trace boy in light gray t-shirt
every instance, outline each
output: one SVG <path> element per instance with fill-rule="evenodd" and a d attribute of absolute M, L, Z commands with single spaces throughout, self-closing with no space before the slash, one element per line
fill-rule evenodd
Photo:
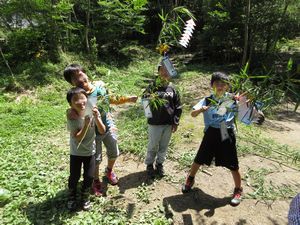
<path fill-rule="evenodd" d="M 75 210 L 77 206 L 76 193 L 77 185 L 81 175 L 81 166 L 83 165 L 84 174 L 83 172 L 82 199 L 82 206 L 84 210 L 88 210 L 90 207 L 89 194 L 93 179 L 95 164 L 94 153 L 95 155 L 95 125 L 96 125 L 100 134 L 105 134 L 105 126 L 102 121 L 97 107 L 92 108 L 92 116 L 86 116 L 87 94 L 84 89 L 76 87 L 69 90 L 67 94 L 67 100 L 74 112 L 71 118 L 67 111 L 67 122 L 70 133 L 70 174 L 68 182 L 68 186 L 70 193 L 67 207 L 71 210 Z"/>

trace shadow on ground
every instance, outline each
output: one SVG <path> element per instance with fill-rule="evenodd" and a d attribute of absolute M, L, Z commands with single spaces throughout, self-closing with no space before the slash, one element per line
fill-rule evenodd
<path fill-rule="evenodd" d="M 203 210 L 208 210 L 203 214 L 207 217 L 211 217 L 214 215 L 216 207 L 217 208 L 224 207 L 230 203 L 230 197 L 218 198 L 212 196 L 205 193 L 201 190 L 197 188 L 195 188 L 189 193 L 185 194 L 181 194 L 164 198 L 163 200 L 163 204 L 165 209 L 167 219 L 173 217 L 173 212 L 171 211 L 179 212 L 183 212 L 189 209 L 195 210 L 195 211 L 199 212 Z M 182 215 L 186 215 L 182 218 L 186 221 L 191 221 L 187 213 Z M 193 224 L 188 222 L 184 224 Z"/>
<path fill-rule="evenodd" d="M 132 173 L 120 178 L 119 181 L 119 187 L 120 193 L 125 193 L 125 191 L 129 189 L 136 188 L 142 185 L 143 183 L 149 185 L 154 181 L 150 179 L 149 179 L 147 175 L 146 171 L 139 171 L 141 172 Z"/>
<path fill-rule="evenodd" d="M 66 189 L 58 192 L 54 197 L 50 198 L 48 198 L 44 201 L 39 203 L 33 204 L 29 204 L 24 210 L 26 214 L 28 219 L 31 223 L 32 224 L 63 224 L 63 221 L 68 218 L 71 218 L 73 215 L 66 207 L 67 198 L 68 194 L 68 190 Z"/>

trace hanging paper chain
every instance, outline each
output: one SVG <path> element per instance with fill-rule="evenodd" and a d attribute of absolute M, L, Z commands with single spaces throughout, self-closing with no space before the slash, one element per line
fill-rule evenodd
<path fill-rule="evenodd" d="M 186 48 L 187 48 L 188 45 L 192 35 L 194 28 L 196 25 L 194 21 L 192 20 L 194 19 L 191 19 L 187 21 L 185 25 L 184 32 L 181 37 L 180 42 L 179 40 L 179 44 Z"/>

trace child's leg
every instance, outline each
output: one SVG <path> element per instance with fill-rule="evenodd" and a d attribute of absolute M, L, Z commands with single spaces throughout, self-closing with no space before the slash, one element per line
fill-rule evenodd
<path fill-rule="evenodd" d="M 92 186 L 92 192 L 97 196 L 101 196 L 102 194 L 102 190 L 101 183 L 99 177 L 99 167 L 102 160 L 102 135 L 98 134 L 97 133 L 95 138 L 96 146 L 95 159 L 95 163 L 94 180 Z"/>
<path fill-rule="evenodd" d="M 83 167 L 84 171 L 83 176 L 83 181 L 82 190 L 84 191 L 89 190 L 92 185 L 94 177 L 95 167 L 95 159 L 94 154 L 93 156 L 85 157 L 83 157 Z"/>
<path fill-rule="evenodd" d="M 106 148 L 107 152 L 107 157 L 108 163 L 107 161 L 106 175 L 110 184 L 115 185 L 118 183 L 118 179 L 114 172 L 112 170 L 115 164 L 116 160 L 119 155 L 119 151 L 116 136 L 110 131 L 106 133 L 104 139 L 103 137 L 103 142 Z"/>
<path fill-rule="evenodd" d="M 239 171 L 238 169 L 236 170 L 231 170 L 232 176 L 234 181 L 235 187 L 236 188 L 241 188 L 241 176 Z"/>
<path fill-rule="evenodd" d="M 163 131 L 162 126 L 156 125 L 148 125 L 148 145 L 146 157 L 145 162 L 146 165 L 153 165 L 159 146 L 159 142 L 161 138 L 162 132 Z"/>
<path fill-rule="evenodd" d="M 84 170 L 83 177 L 83 181 L 81 197 L 82 202 L 82 206 L 84 210 L 89 210 L 91 206 L 89 198 L 90 194 L 90 190 L 92 186 L 94 176 L 95 168 L 95 159 L 94 154 L 93 156 L 85 157 L 83 157 L 83 166 Z"/>
<path fill-rule="evenodd" d="M 112 170 L 115 163 L 116 159 L 108 159 L 107 168 L 111 170 Z"/>
<path fill-rule="evenodd" d="M 81 172 L 81 166 L 82 162 L 79 156 L 70 155 L 70 174 L 68 182 L 68 187 L 72 193 L 72 191 L 76 192 L 77 185 L 80 178 Z"/>
<path fill-rule="evenodd" d="M 106 148 L 107 152 L 108 163 L 107 166 L 108 169 L 112 169 L 114 166 L 116 160 L 119 155 L 119 150 L 117 142 L 117 140 L 109 130 L 109 133 L 108 131 L 103 139 L 103 142 Z"/>
<path fill-rule="evenodd" d="M 98 134 L 95 139 L 96 144 L 95 161 L 95 169 L 94 178 L 95 180 L 99 180 L 99 166 L 102 161 L 102 136 Z"/>
<path fill-rule="evenodd" d="M 239 205 L 242 199 L 242 194 L 243 190 L 241 186 L 241 176 L 239 171 L 238 169 L 236 170 L 231 170 L 231 171 L 233 178 L 235 186 L 233 193 L 233 195 L 230 203 L 232 206 L 236 206 Z"/>
<path fill-rule="evenodd" d="M 81 157 L 70 155 L 70 175 L 68 181 L 69 195 L 67 204 L 67 208 L 72 211 L 76 209 L 77 205 L 76 203 L 76 199 L 77 185 L 80 178 L 81 172 L 81 166 L 82 162 L 80 158 Z"/>
<path fill-rule="evenodd" d="M 172 125 L 163 125 L 162 128 L 162 130 L 159 142 L 159 146 L 157 154 L 156 164 L 163 164 L 166 158 L 167 150 L 168 149 L 168 145 L 170 141 L 172 133 Z"/>
<path fill-rule="evenodd" d="M 195 162 L 193 162 L 193 163 L 190 170 L 189 175 L 191 177 L 195 177 L 195 176 L 199 169 L 201 165 Z"/>
<path fill-rule="evenodd" d="M 164 171 L 163 164 L 166 158 L 168 146 L 171 138 L 172 132 L 172 125 L 164 125 L 162 131 L 161 138 L 159 142 L 159 146 L 157 154 L 156 163 L 156 168 L 157 174 L 161 177 L 163 177 L 165 173 Z"/>

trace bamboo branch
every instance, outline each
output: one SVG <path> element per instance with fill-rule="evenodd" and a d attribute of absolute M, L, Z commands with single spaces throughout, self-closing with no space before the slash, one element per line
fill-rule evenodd
<path fill-rule="evenodd" d="M 6 65 L 10 72 L 13 79 L 15 79 L 14 76 L 14 75 L 6 59 L 5 58 L 4 54 L 3 54 L 1 46 L 0 47 L 0 52 L 3 59 Z"/>

